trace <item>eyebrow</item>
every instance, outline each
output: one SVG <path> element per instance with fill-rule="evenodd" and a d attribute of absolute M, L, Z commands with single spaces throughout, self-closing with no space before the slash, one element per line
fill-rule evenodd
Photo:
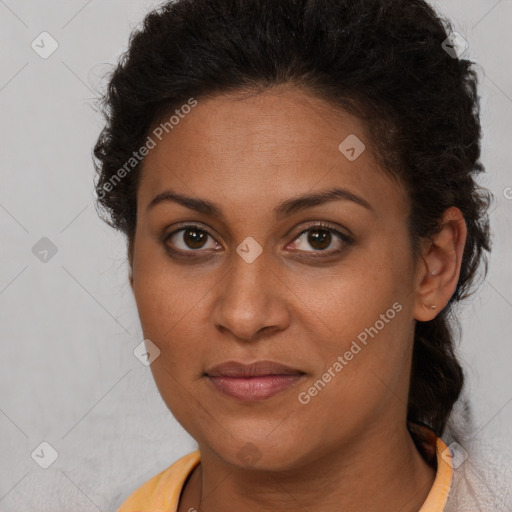
<path fill-rule="evenodd" d="M 370 211 L 375 212 L 371 205 L 364 199 L 346 189 L 340 188 L 335 188 L 327 190 L 303 195 L 289 199 L 278 205 L 273 210 L 274 219 L 277 220 L 309 208 L 337 200 L 344 200 L 352 202 L 361 206 Z M 175 202 L 189 209 L 224 220 L 224 216 L 221 209 L 213 203 L 207 200 L 183 195 L 170 190 L 167 190 L 154 197 L 147 206 L 146 211 L 150 210 L 159 204 L 166 202 Z"/>

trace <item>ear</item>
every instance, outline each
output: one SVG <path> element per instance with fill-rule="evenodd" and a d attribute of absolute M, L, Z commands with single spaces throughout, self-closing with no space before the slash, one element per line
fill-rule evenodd
<path fill-rule="evenodd" d="M 446 305 L 455 291 L 458 282 L 467 233 L 466 224 L 461 211 L 455 207 L 450 207 L 444 213 L 441 222 L 441 230 L 432 238 L 423 244 L 421 261 L 418 263 L 417 276 L 416 301 L 413 312 L 413 317 L 420 321 L 428 321 L 433 319 Z"/>

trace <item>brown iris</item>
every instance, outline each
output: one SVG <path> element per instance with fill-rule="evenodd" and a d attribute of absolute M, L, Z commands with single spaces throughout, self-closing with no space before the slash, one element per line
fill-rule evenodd
<path fill-rule="evenodd" d="M 183 235 L 185 243 L 191 248 L 197 249 L 202 247 L 208 235 L 203 231 L 191 228 L 190 228 L 185 231 Z M 187 235 L 191 234 L 191 236 Z"/>
<path fill-rule="evenodd" d="M 331 239 L 331 234 L 328 230 L 322 229 L 318 229 L 316 230 L 310 230 L 308 237 L 308 243 L 317 250 L 324 249 L 330 245 Z M 319 243 L 320 247 L 317 246 Z"/>

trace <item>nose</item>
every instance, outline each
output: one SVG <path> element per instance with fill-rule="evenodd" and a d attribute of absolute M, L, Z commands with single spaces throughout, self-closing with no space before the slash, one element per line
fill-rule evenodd
<path fill-rule="evenodd" d="M 215 290 L 216 294 L 212 311 L 212 320 L 216 328 L 235 339 L 245 341 L 254 341 L 270 334 L 287 328 L 290 322 L 291 299 L 293 295 L 276 268 L 270 264 L 264 250 L 254 261 L 248 262 L 236 253 L 233 254 L 230 271 L 223 278 Z"/>

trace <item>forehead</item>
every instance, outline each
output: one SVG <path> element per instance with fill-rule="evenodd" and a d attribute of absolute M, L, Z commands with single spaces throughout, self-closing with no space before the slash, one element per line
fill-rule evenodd
<path fill-rule="evenodd" d="M 406 198 L 403 191 L 378 168 L 364 122 L 356 117 L 333 107 L 328 103 L 297 89 L 283 87 L 247 97 L 226 94 L 204 99 L 198 98 L 196 106 L 174 119 L 177 123 L 165 130 L 160 129 L 160 141 L 153 135 L 156 145 L 144 159 L 138 197 L 142 206 L 148 204 L 154 196 L 169 188 L 190 196 L 231 198 L 242 203 L 254 202 L 265 205 L 315 189 L 324 189 L 330 186 L 343 186 L 364 197 L 371 203 L 391 202 L 398 207 Z"/>

